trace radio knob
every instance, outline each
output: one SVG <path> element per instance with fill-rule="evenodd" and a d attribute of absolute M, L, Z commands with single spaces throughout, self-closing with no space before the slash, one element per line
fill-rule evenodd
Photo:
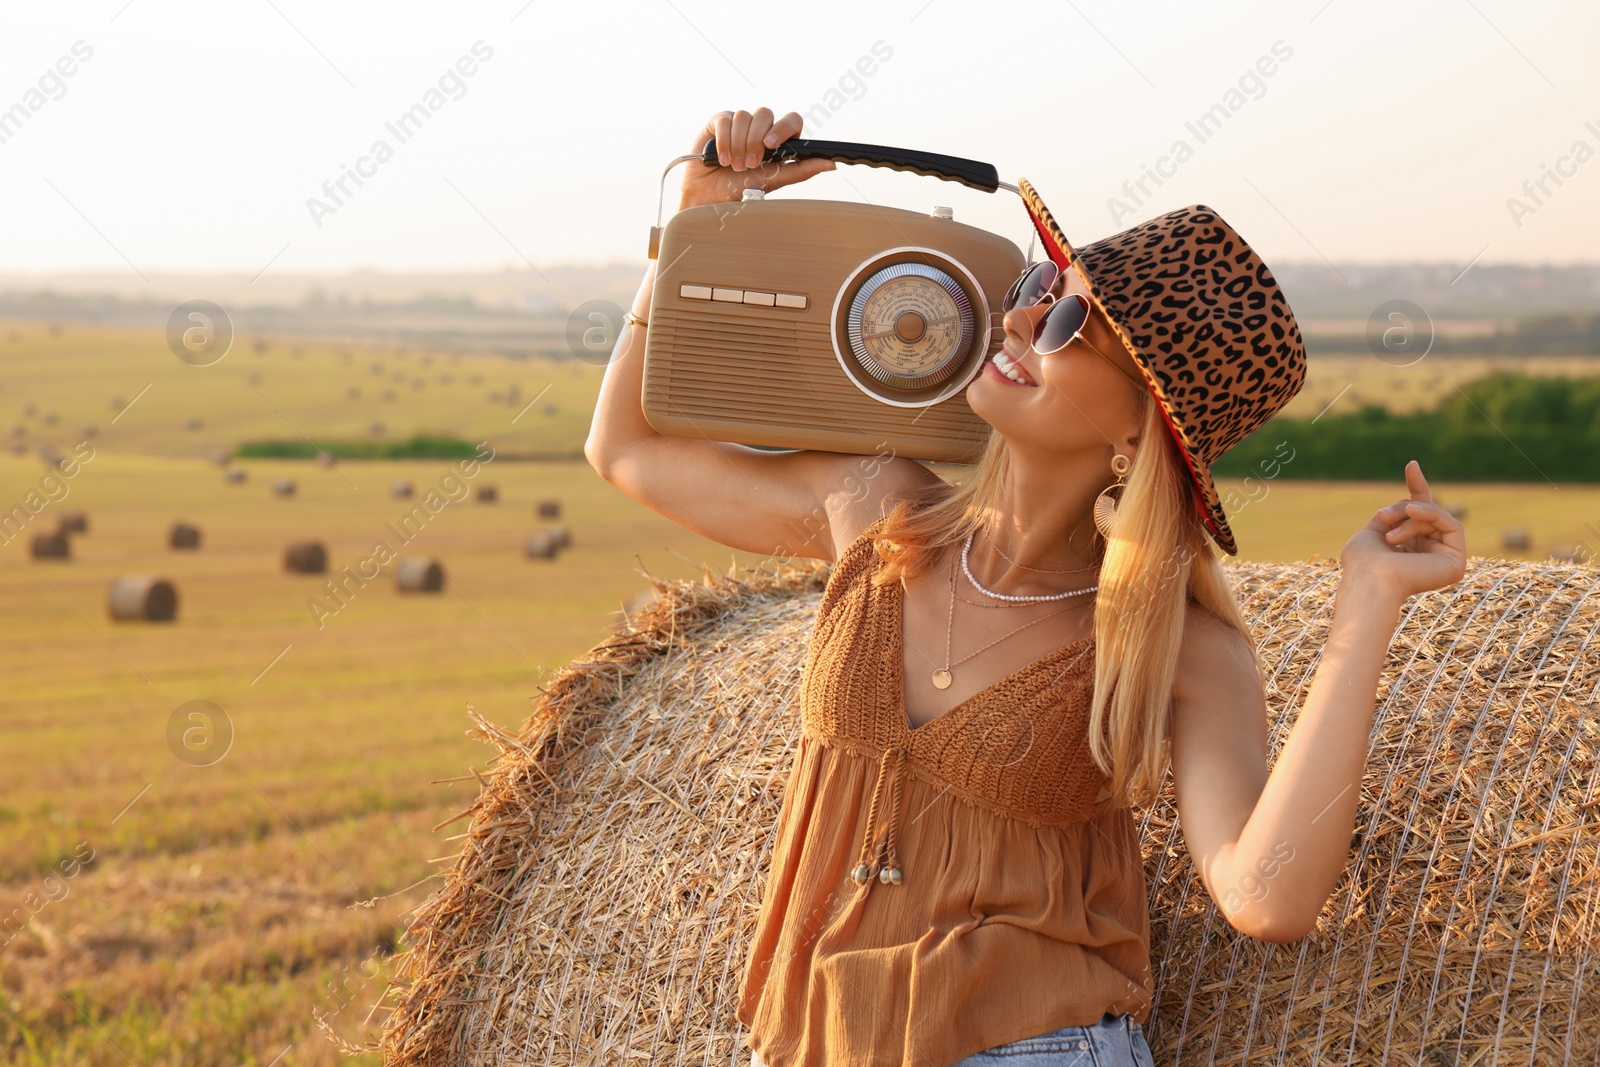
<path fill-rule="evenodd" d="M 953 209 L 948 206 L 935 206 L 931 212 L 933 218 L 949 220 L 953 218 Z"/>
<path fill-rule="evenodd" d="M 764 190 L 755 188 L 747 188 L 743 191 L 742 200 L 747 201 L 760 200 L 764 200 Z"/>

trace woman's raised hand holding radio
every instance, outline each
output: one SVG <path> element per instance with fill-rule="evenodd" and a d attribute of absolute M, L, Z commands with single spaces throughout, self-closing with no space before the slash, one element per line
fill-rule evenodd
<path fill-rule="evenodd" d="M 711 167 L 697 161 L 688 161 L 683 182 L 680 209 L 710 204 L 741 200 L 745 188 L 772 190 L 796 183 L 819 173 L 835 169 L 834 161 L 814 159 L 784 164 L 762 162 L 765 151 L 799 135 L 804 121 L 799 113 L 791 111 L 775 121 L 771 109 L 760 107 L 752 111 L 722 111 L 713 115 L 696 135 L 690 151 L 699 154 L 708 139 L 715 137 L 720 166 Z"/>
<path fill-rule="evenodd" d="M 741 444 L 659 433 L 644 416 L 641 401 L 646 338 L 653 300 L 657 262 L 651 260 L 602 381 L 584 456 L 604 479 L 653 510 L 718 543 L 757 554 L 831 559 L 866 523 L 879 516 L 881 497 L 911 485 L 926 484 L 938 476 L 906 456 L 878 457 L 865 493 L 843 493 L 840 487 L 858 484 L 860 456 L 816 450 L 762 450 Z M 687 161 L 680 209 L 742 200 L 745 188 L 771 190 L 798 182 L 836 166 L 831 160 L 815 159 L 762 164 L 765 151 L 799 135 L 803 118 L 793 111 L 775 122 L 769 108 L 725 112 L 715 114 L 696 135 L 689 151 L 698 156 L 711 138 L 728 165 L 712 167 L 697 160 Z"/>

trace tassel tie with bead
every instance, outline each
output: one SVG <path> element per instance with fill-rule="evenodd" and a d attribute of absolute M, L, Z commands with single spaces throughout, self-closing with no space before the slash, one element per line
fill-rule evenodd
<path fill-rule="evenodd" d="M 904 748 L 898 746 L 885 749 L 880 759 L 877 778 L 870 803 L 859 864 L 850 873 L 857 885 L 866 885 L 876 875 L 880 883 L 899 885 L 902 881 L 902 873 L 898 864 L 895 846 L 900 810 L 900 795 L 906 752 Z M 873 840 L 881 798 L 887 781 L 890 789 L 888 826 L 884 837 L 875 847 Z"/>

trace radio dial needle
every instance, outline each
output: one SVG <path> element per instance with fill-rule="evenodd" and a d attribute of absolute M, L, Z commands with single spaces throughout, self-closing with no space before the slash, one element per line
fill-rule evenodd
<path fill-rule="evenodd" d="M 891 327 L 891 328 L 862 336 L 862 341 L 869 341 L 896 333 L 899 327 Z M 957 316 L 952 315 L 937 319 L 927 321 L 926 325 L 929 326 L 937 325 L 955 320 Z"/>

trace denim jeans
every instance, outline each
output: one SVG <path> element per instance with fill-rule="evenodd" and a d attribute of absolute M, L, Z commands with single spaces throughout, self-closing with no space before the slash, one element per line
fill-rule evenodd
<path fill-rule="evenodd" d="M 1154 1067 L 1153 1057 L 1139 1024 L 1126 1014 L 1116 1015 L 1107 1013 L 1098 1023 L 1086 1026 L 1069 1026 L 1046 1034 L 1009 1043 L 976 1053 L 962 1059 L 952 1067 Z"/>
<path fill-rule="evenodd" d="M 1049 1033 L 1008 1043 L 975 1053 L 960 1060 L 951 1067 L 1154 1067 L 1153 1057 L 1139 1024 L 1126 1014 L 1116 1015 L 1107 1013 L 1098 1023 L 1087 1026 L 1068 1026 Z M 752 1053 L 752 1067 L 765 1067 L 761 1060 Z"/>

